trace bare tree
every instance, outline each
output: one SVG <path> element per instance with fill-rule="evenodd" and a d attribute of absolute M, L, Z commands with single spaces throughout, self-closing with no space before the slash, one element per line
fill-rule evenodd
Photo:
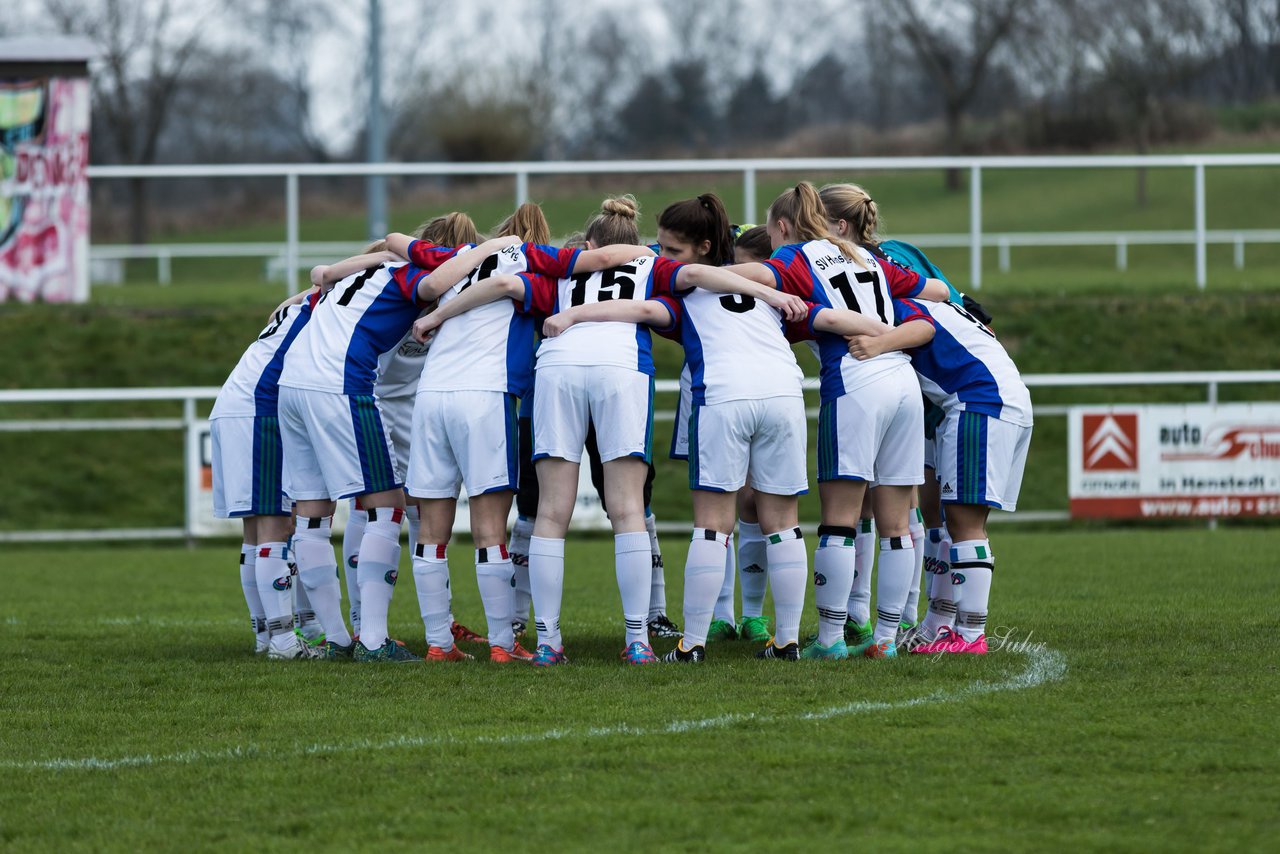
<path fill-rule="evenodd" d="M 945 149 L 950 156 L 962 153 L 965 116 L 990 71 L 1000 48 L 1031 26 L 1035 0 L 950 0 L 940 3 L 923 3 L 919 0 L 897 0 L 879 8 L 905 38 L 913 54 L 936 86 L 942 102 L 945 124 Z M 947 170 L 946 181 L 949 190 L 960 189 L 960 176 L 958 170 Z"/>
<path fill-rule="evenodd" d="M 227 5 L 227 0 L 209 0 L 198 17 L 180 22 L 171 0 L 149 3 L 144 0 L 104 0 L 85 3 L 80 0 L 44 0 L 45 11 L 63 33 L 85 35 L 99 44 L 102 66 L 92 78 L 99 136 L 105 136 L 118 162 L 148 165 L 156 162 L 161 136 L 171 120 L 175 94 L 192 59 L 207 35 L 205 23 Z M 132 178 L 128 183 L 130 200 L 129 235 L 133 243 L 145 243 L 148 235 L 148 206 L 145 180 Z"/>

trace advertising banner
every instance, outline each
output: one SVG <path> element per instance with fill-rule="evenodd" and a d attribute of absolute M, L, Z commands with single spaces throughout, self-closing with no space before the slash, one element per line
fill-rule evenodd
<path fill-rule="evenodd" d="M 84 302 L 88 297 L 88 248 L 89 202 L 87 171 L 89 155 L 90 87 L 87 77 L 0 80 L 0 301 Z"/>
<path fill-rule="evenodd" d="M 1079 518 L 1191 518 L 1246 516 L 1280 516 L 1280 403 L 1254 404 L 1200 404 L 1094 407 L 1072 407 L 1069 412 L 1069 491 L 1071 516 Z"/>

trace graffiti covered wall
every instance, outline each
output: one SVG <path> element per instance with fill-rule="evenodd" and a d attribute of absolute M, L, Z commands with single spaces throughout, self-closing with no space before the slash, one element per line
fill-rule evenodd
<path fill-rule="evenodd" d="M 88 297 L 88 248 L 89 202 L 87 172 L 89 145 L 90 89 L 88 79 L 51 77 L 22 80 L 0 80 L 0 301 L 84 302 Z"/>

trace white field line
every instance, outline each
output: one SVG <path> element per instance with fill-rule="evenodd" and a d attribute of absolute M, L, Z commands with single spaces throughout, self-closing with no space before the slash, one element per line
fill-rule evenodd
<path fill-rule="evenodd" d="M 250 744 L 215 750 L 194 750 L 165 754 L 146 754 L 113 758 L 62 758 L 22 761 L 0 760 L 0 769 L 20 771 L 93 771 L 165 765 L 189 765 L 243 759 L 280 759 L 354 752 L 376 752 L 408 748 L 473 746 L 478 745 L 513 745 L 613 737 L 643 737 L 717 729 L 743 723 L 772 724 L 800 720 L 824 720 L 861 713 L 889 711 L 939 703 L 948 703 L 986 694 L 1024 690 L 1063 679 L 1068 668 L 1064 654 L 1037 644 L 1025 650 L 1028 665 L 1023 671 L 1000 681 L 979 680 L 956 690 L 941 690 L 911 699 L 892 701 L 857 701 L 797 714 L 731 713 L 707 718 L 675 721 L 659 726 L 644 727 L 625 724 L 595 727 L 549 729 L 536 732 L 470 736 L 444 734 L 433 736 L 399 736 L 388 739 L 362 739 L 333 743 L 316 743 L 274 748 Z"/>

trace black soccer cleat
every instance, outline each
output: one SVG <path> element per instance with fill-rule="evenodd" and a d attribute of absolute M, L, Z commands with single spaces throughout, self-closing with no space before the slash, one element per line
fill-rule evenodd
<path fill-rule="evenodd" d="M 763 659 L 778 659 L 790 661 L 796 661 L 800 660 L 800 648 L 796 641 L 780 647 L 771 639 L 763 650 L 757 652 L 755 657 Z"/>
<path fill-rule="evenodd" d="M 701 645 L 697 645 L 687 651 L 682 648 L 682 642 L 678 642 L 676 646 L 669 652 L 660 659 L 664 663 L 700 663 L 705 661 L 705 646 Z"/>
<path fill-rule="evenodd" d="M 659 638 L 677 638 L 682 637 L 682 633 L 679 629 L 677 625 L 672 622 L 668 616 L 664 614 L 659 615 L 648 619 L 648 632 L 650 637 Z"/>

